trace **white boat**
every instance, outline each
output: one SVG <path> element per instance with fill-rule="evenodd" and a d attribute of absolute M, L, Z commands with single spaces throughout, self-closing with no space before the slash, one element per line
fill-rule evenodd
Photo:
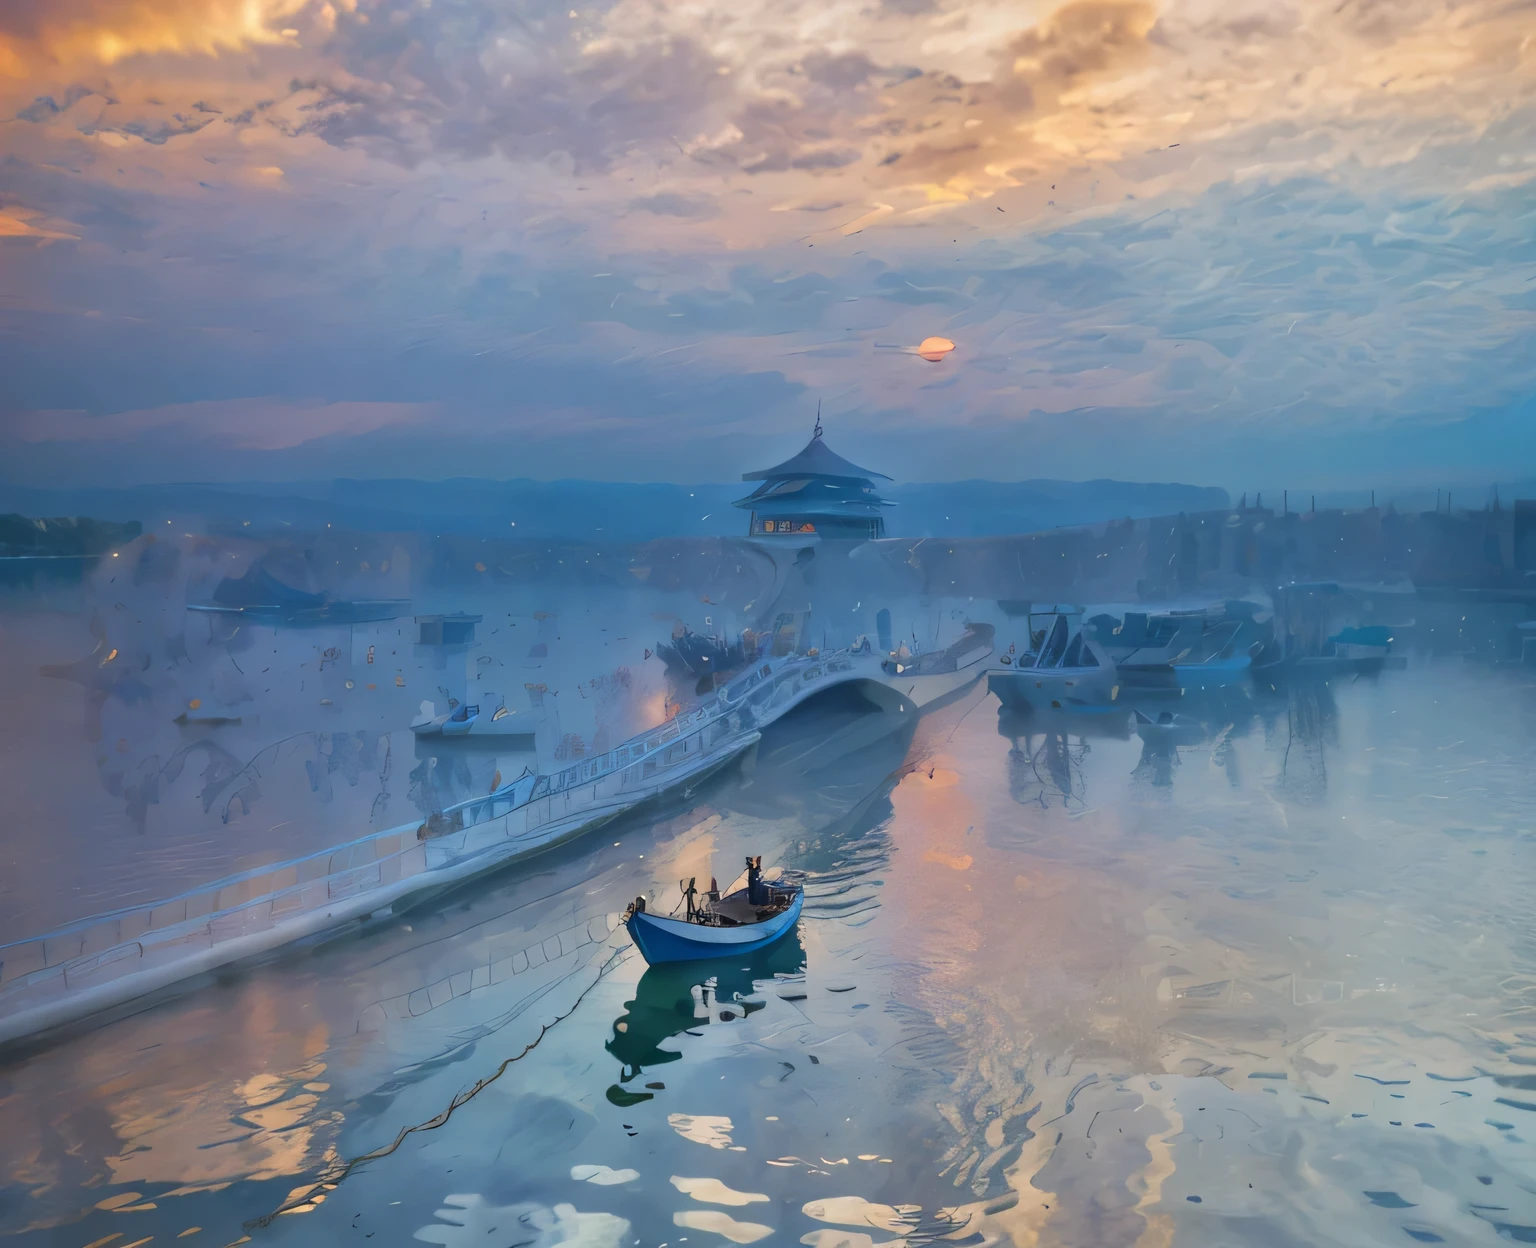
<path fill-rule="evenodd" d="M 882 661 L 881 669 L 890 687 L 905 698 L 916 708 L 921 709 L 971 684 L 985 672 L 985 662 L 994 652 L 994 629 L 992 625 L 967 622 L 965 634 L 946 649 L 910 656 L 899 651 Z"/>
<path fill-rule="evenodd" d="M 480 704 L 459 705 L 442 714 L 437 714 L 433 702 L 423 700 L 418 716 L 409 725 L 417 736 L 440 735 L 446 737 L 532 735 L 542 723 L 542 715 L 537 712 L 520 715 L 503 705 L 489 714 L 483 713 Z"/>
<path fill-rule="evenodd" d="M 410 724 L 412 731 L 418 735 L 461 736 L 467 734 L 479 718 L 480 706 L 463 704 L 453 707 L 447 713 L 437 714 L 433 703 L 424 700 L 421 704 L 420 713 Z"/>
<path fill-rule="evenodd" d="M 1063 709 L 1082 710 L 1107 707 L 1115 701 L 1119 692 L 1115 665 L 1103 648 L 1084 632 L 1081 608 L 1029 614 L 1029 637 L 1024 651 L 1002 655 L 1001 666 L 988 672 L 988 687 L 1008 709 Z M 1033 622 L 1043 616 L 1047 623 L 1037 631 Z"/>
<path fill-rule="evenodd" d="M 1255 658 L 1274 629 L 1268 619 L 1260 620 L 1251 605 L 1236 601 L 1201 610 L 1176 610 L 1161 614 L 1128 612 L 1112 631 L 1098 633 L 1098 640 L 1116 668 L 1118 682 L 1128 696 L 1182 695 L 1190 691 L 1222 689 L 1247 682 Z"/>

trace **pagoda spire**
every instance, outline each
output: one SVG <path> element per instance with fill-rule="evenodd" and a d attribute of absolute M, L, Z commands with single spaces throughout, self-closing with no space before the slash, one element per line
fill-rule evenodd
<path fill-rule="evenodd" d="M 798 454 L 773 467 L 742 474 L 743 480 L 761 483 L 753 493 L 732 504 L 751 513 L 749 536 L 782 535 L 802 544 L 828 537 L 849 540 L 877 539 L 884 536 L 883 509 L 892 504 L 878 495 L 873 480 L 890 478 L 848 461 L 830 449 L 825 440 L 819 399 L 811 438 Z"/>

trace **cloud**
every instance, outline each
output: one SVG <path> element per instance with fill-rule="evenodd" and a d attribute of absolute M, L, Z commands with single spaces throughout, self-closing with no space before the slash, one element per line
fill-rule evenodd
<path fill-rule="evenodd" d="M 718 213 L 718 208 L 711 199 L 693 198 L 669 192 L 659 192 L 654 194 L 635 198 L 629 202 L 632 209 L 652 213 L 657 215 L 684 218 L 697 218 L 712 217 Z"/>
<path fill-rule="evenodd" d="M 31 240 L 41 244 L 57 241 L 78 239 L 78 235 L 59 228 L 52 228 L 39 219 L 39 215 L 25 209 L 8 210 L 5 205 L 0 204 L 0 240 Z"/>
<path fill-rule="evenodd" d="M 538 4 L 500 11 L 477 0 L 443 0 L 427 7 L 412 0 L 388 0 L 339 15 L 324 45 L 327 64 L 302 86 L 313 93 L 297 132 L 312 133 L 335 145 L 358 144 L 382 157 L 413 165 L 427 158 L 475 159 L 495 155 L 514 161 L 555 161 L 557 167 L 576 176 L 606 170 L 634 144 L 670 143 L 678 127 L 703 114 L 727 89 L 717 73 L 719 65 L 685 30 L 659 31 L 633 39 L 615 39 L 585 25 L 562 4 Z"/>
<path fill-rule="evenodd" d="M 220 402 L 196 402 L 154 409 L 122 412 L 107 416 L 91 416 L 81 412 L 26 412 L 9 421 L 8 434 L 22 443 L 110 442 L 140 444 L 146 439 L 188 441 L 217 452 L 272 451 L 292 449 L 323 439 L 364 436 L 391 427 L 432 419 L 429 406 L 403 403 L 318 401 L 297 403 L 273 399 L 246 399 Z"/>
<path fill-rule="evenodd" d="M 111 0 L 10 0 L 0 12 L 0 66 L 21 77 L 40 58 L 56 62 L 92 62 L 109 65 L 131 57 L 164 52 L 213 54 L 282 41 L 286 21 L 304 7 L 304 0 Z"/>
<path fill-rule="evenodd" d="M 80 100 L 92 94 L 91 89 L 74 84 L 62 94 L 62 99 L 57 101 L 50 95 L 39 96 L 28 106 L 15 114 L 18 120 L 40 122 L 53 117 L 67 110 Z"/>
<path fill-rule="evenodd" d="M 221 455 L 278 467 L 508 463 L 534 447 L 540 471 L 710 475 L 724 439 L 786 429 L 816 395 L 850 436 L 947 437 L 913 452 L 913 471 L 974 475 L 965 457 L 1028 474 L 1041 447 L 1067 465 L 1120 454 L 1124 476 L 1177 443 L 1196 479 L 1219 480 L 1266 431 L 1287 428 L 1322 441 L 1513 410 L 1536 381 L 1531 130 L 1536 126 L 1536 52 L 1517 12 L 1490 0 L 1462 4 L 1096 0 L 1041 6 L 986 0 L 867 4 L 859 0 L 620 0 L 601 8 L 438 0 L 27 1 L 0 15 L 0 178 L 0 279 L 17 295 L 0 309 L 1 444 L 36 470 L 63 471 L 101 445 L 103 468 L 189 472 Z M 935 333 L 958 343 L 942 366 L 917 361 L 906 349 Z"/>

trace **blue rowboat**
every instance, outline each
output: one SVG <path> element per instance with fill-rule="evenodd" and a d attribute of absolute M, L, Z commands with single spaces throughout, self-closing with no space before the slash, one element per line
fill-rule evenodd
<path fill-rule="evenodd" d="M 637 898 L 626 913 L 626 928 L 648 964 L 692 961 L 741 955 L 763 949 L 793 930 L 800 916 L 804 897 L 801 885 L 766 881 L 761 878 L 761 858 L 748 858 L 746 887 L 722 895 L 713 887 L 701 897 L 692 879 L 683 886 L 687 910 L 682 918 L 649 913 L 644 898 Z"/>

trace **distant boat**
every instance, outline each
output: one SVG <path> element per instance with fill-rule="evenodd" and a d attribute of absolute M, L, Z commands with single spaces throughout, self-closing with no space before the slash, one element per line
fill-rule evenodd
<path fill-rule="evenodd" d="M 1084 631 L 1080 609 L 1060 609 L 1030 613 L 1028 620 L 1028 639 L 1024 653 L 1001 656 L 1002 668 L 988 672 L 988 689 L 999 697 L 1005 708 L 1015 711 L 1045 707 L 1083 711 L 1095 708 L 1108 709 L 1118 696 L 1116 667 L 1109 655 Z M 1049 621 L 1045 627 L 1035 628 L 1036 619 Z"/>
<path fill-rule="evenodd" d="M 242 723 L 242 710 L 209 698 L 195 698 L 190 700 L 187 707 L 174 717 L 173 722 L 181 726 L 195 725 L 218 726 Z"/>
<path fill-rule="evenodd" d="M 1346 627 L 1327 639 L 1335 654 L 1342 658 L 1360 660 L 1386 659 L 1390 654 L 1392 644 L 1395 640 L 1393 628 L 1381 625 Z"/>
<path fill-rule="evenodd" d="M 1316 681 L 1342 678 L 1351 675 L 1371 675 L 1387 670 L 1403 670 L 1407 665 L 1406 656 L 1391 653 L 1397 628 L 1383 625 L 1347 626 L 1329 637 L 1315 650 L 1304 649 L 1294 634 L 1270 646 L 1256 661 L 1255 676 L 1274 685 L 1279 681 L 1293 678 Z"/>
<path fill-rule="evenodd" d="M 1121 688 L 1129 695 L 1180 695 L 1191 691 L 1224 689 L 1248 681 L 1255 657 L 1273 637 L 1273 621 L 1260 618 L 1254 604 L 1235 599 L 1204 610 L 1179 610 L 1153 615 L 1129 611 L 1118 624 L 1109 616 L 1097 616 L 1087 626 L 1114 663 Z"/>
<path fill-rule="evenodd" d="M 736 671 L 753 656 L 747 654 L 743 642 L 729 643 L 722 637 L 706 636 L 684 629 L 675 634 L 670 643 L 658 642 L 654 650 L 667 667 L 681 678 L 694 679 L 704 677 L 710 677 L 712 689 L 714 676 Z"/>
<path fill-rule="evenodd" d="M 943 650 L 912 655 L 903 648 L 881 661 L 881 669 L 892 687 L 919 708 L 925 707 L 973 683 L 986 669 L 984 664 L 994 651 L 994 625 L 967 621 L 965 631 L 959 639 Z"/>
<path fill-rule="evenodd" d="M 409 600 L 397 599 L 359 600 L 335 600 L 329 594 L 304 591 L 282 582 L 258 564 L 253 564 L 241 578 L 224 578 L 215 589 L 211 602 L 187 603 L 187 609 L 194 612 L 240 616 L 263 624 L 296 626 L 376 622 L 399 617 L 409 610 Z"/>
<path fill-rule="evenodd" d="M 747 858 L 746 886 L 722 895 L 711 880 L 711 889 L 700 897 L 694 878 L 682 885 L 686 913 L 681 918 L 650 913 L 643 898 L 636 898 L 626 913 L 626 927 L 645 960 L 650 964 L 691 961 L 739 955 L 765 948 L 793 929 L 800 917 L 804 894 L 800 884 L 763 879 L 760 856 Z"/>
<path fill-rule="evenodd" d="M 444 714 L 435 714 L 432 702 L 423 701 L 420 715 L 409 724 L 415 735 L 431 735 L 458 736 L 467 734 L 480 718 L 480 707 L 476 705 L 459 705 Z"/>
<path fill-rule="evenodd" d="M 540 714 L 518 716 L 503 704 L 491 712 L 483 713 L 479 704 L 458 705 L 439 715 L 430 700 L 423 700 L 419 714 L 410 722 L 410 728 L 417 736 L 472 737 L 532 737 L 542 721 Z"/>

